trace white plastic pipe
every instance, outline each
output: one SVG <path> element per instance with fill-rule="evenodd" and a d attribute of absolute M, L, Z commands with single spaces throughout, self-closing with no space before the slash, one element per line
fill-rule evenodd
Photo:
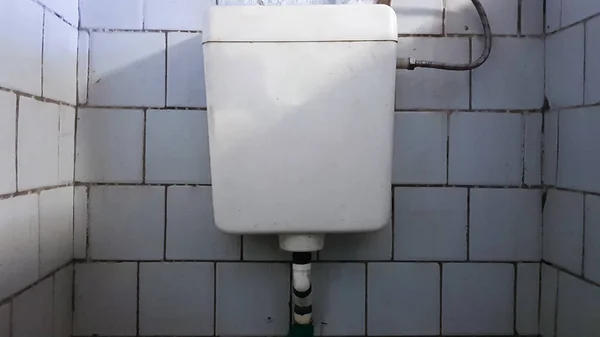
<path fill-rule="evenodd" d="M 301 264 L 293 263 L 292 266 L 292 274 L 293 296 L 293 318 L 295 324 L 312 324 L 312 300 L 311 291 L 312 291 L 310 278 L 311 270 L 311 262 Z"/>

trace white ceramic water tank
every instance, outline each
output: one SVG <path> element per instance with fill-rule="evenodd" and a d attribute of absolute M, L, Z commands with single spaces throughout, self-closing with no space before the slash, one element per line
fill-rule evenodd
<path fill-rule="evenodd" d="M 204 32 L 204 54 L 214 215 L 217 226 L 224 231 L 234 233 L 257 234 L 358 232 L 376 230 L 389 223 L 391 211 L 391 176 L 394 94 L 397 35 L 396 16 L 390 7 L 382 5 L 316 5 L 312 6 L 215 6 L 209 11 Z"/>

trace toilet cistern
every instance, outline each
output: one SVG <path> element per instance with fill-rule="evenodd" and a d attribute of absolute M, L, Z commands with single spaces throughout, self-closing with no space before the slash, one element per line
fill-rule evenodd
<path fill-rule="evenodd" d="M 280 247 L 289 251 L 314 251 L 323 248 L 325 233 L 374 232 L 389 223 L 391 215 L 391 179 L 397 33 L 395 13 L 388 5 L 316 5 L 312 6 L 216 6 L 209 9 L 203 43 L 213 198 L 215 223 L 222 231 L 240 234 L 276 234 L 280 236 Z"/>

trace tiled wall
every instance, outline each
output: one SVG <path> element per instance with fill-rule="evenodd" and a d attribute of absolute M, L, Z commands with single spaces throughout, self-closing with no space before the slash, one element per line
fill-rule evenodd
<path fill-rule="evenodd" d="M 0 0 L 0 336 L 55 336 L 66 337 L 71 335 L 73 271 L 73 191 L 76 89 L 77 25 L 77 1 L 61 1 Z"/>
<path fill-rule="evenodd" d="M 80 70 L 75 173 L 75 287 L 74 336 L 186 335 L 286 335 L 290 317 L 290 255 L 278 250 L 276 237 L 231 236 L 219 232 L 213 224 L 203 71 L 201 13 L 215 1 L 179 0 L 81 0 Z M 544 94 L 543 0 L 484 0 L 495 34 L 493 55 L 483 67 L 471 72 L 448 72 L 432 70 L 397 71 L 393 189 L 394 214 L 392 223 L 379 232 L 367 235 L 335 235 L 328 238 L 314 265 L 315 323 L 318 335 L 490 335 L 537 335 L 542 218 L 541 148 Z M 483 46 L 478 19 L 469 0 L 393 0 L 392 4 L 399 16 L 399 55 L 463 63 L 477 57 Z M 262 1 L 267 4 L 294 3 L 351 3 L 372 1 Z M 219 4 L 256 4 L 260 1 L 219 0 Z"/>
<path fill-rule="evenodd" d="M 540 333 L 545 337 L 590 336 L 600 335 L 600 240 L 600 133 L 600 50 L 600 2 L 591 0 L 583 1 L 548 0 L 546 6 L 546 88 L 550 109 L 545 115 L 544 152 L 544 183 L 548 188 L 544 209 L 544 240 L 541 291 Z"/>

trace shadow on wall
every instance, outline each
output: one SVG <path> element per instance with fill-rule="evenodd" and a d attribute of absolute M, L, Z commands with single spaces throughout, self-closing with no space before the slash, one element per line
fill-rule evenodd
<path fill-rule="evenodd" d="M 62 187 L 43 191 L 38 194 L 31 194 L 19 196 L 4 200 L 0 205 L 0 235 L 10 237 L 0 248 L 0 303 L 33 284 L 37 281 L 54 273 L 72 260 L 73 256 L 73 187 Z"/>
<path fill-rule="evenodd" d="M 118 38 L 112 33 L 92 33 L 90 44 L 93 51 L 90 61 L 89 106 L 135 108 L 124 111 L 90 111 L 95 117 L 78 120 L 76 173 L 77 181 L 90 182 L 143 183 L 148 172 L 143 162 L 148 155 L 147 138 L 144 134 L 146 119 L 144 110 L 153 108 L 186 107 L 205 107 L 202 61 L 202 35 L 192 33 L 167 33 L 145 32 L 122 32 Z M 469 109 L 469 72 L 448 72 L 426 69 L 418 69 L 413 71 L 397 71 L 395 108 L 404 110 Z M 324 260 L 392 260 L 392 223 L 372 234 L 334 234 L 318 257 Z M 471 57 L 468 37 L 445 38 L 446 42 L 437 44 L 437 37 L 404 37 L 399 39 L 398 55 L 420 59 L 453 62 L 468 62 Z M 338 91 L 336 83 L 332 81 L 324 92 L 302 92 L 302 101 L 290 102 L 298 99 L 295 92 L 288 92 L 287 100 L 271 100 L 270 105 L 290 111 L 272 126 L 273 130 L 293 130 L 298 113 L 309 108 L 324 97 L 343 96 L 348 93 Z M 403 20 L 417 22 L 411 29 L 413 33 L 428 32 L 438 28 L 441 38 L 442 14 L 439 8 L 396 8 L 400 25 L 404 27 Z M 258 90 L 273 92 L 273 98 L 287 89 L 279 83 L 270 82 L 268 75 L 273 65 L 252 55 L 225 55 L 238 63 L 264 69 L 264 78 L 254 78 Z M 232 82 L 227 90 L 238 95 L 230 104 L 240 104 L 238 116 L 243 123 L 252 123 L 252 115 L 244 109 L 244 102 L 252 102 L 241 83 Z M 164 166 L 173 166 L 198 153 L 175 152 L 161 154 Z M 253 146 L 266 145 L 245 138 L 241 132 L 232 154 Z M 278 239 L 274 236 L 262 236 L 251 239 L 257 244 L 265 245 L 276 250 Z M 446 12 L 446 17 L 464 12 L 473 13 L 473 22 L 479 20 L 469 1 L 465 1 L 465 7 L 455 12 Z M 415 96 L 430 96 L 428 106 L 420 106 Z M 355 68 L 355 76 L 374 71 L 368 68 Z M 316 125 L 311 132 L 324 133 L 329 131 Z M 293 159 L 318 160 L 309 154 Z M 356 158 L 357 165 L 375 165 L 378 163 L 363 163 L 360 158 Z M 293 133 L 288 137 L 304 137 L 308 134 Z M 174 40 L 172 34 L 187 34 Z M 293 161 L 284 161 L 280 165 L 293 165 Z M 177 71 L 177 83 L 171 71 Z M 208 170 L 208 158 L 202 165 Z M 317 3 L 340 3 L 331 0 Z M 131 41 L 135 41 L 137 48 L 132 48 Z M 495 8 L 486 8 L 489 14 Z M 188 56 L 197 53 L 197 59 Z M 209 227 L 215 224 L 197 224 Z M 348 78 L 338 78 L 337 81 L 344 81 Z M 204 142 L 198 147 L 207 147 Z M 474 39 L 483 41 L 482 36 Z M 117 117 L 120 125 L 115 125 Z M 203 153 L 207 149 L 197 149 Z M 279 205 L 266 205 L 273 208 Z"/>

